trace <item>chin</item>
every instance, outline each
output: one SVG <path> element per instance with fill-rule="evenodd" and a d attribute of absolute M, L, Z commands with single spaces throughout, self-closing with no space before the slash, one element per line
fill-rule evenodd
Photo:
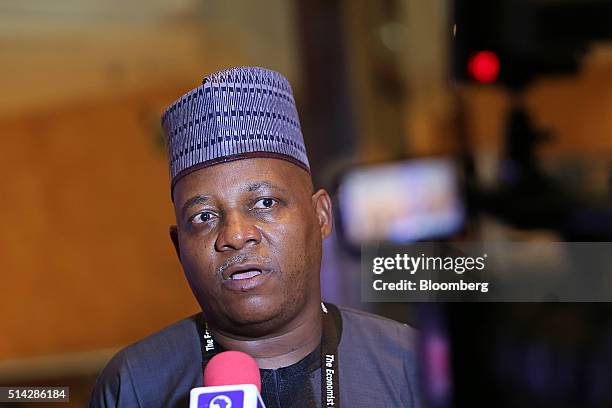
<path fill-rule="evenodd" d="M 260 337 L 272 332 L 276 332 L 291 321 L 294 316 L 291 309 L 276 299 L 268 299 L 260 297 L 253 297 L 242 301 L 234 301 L 233 306 L 225 310 L 232 325 L 232 331 L 249 337 L 254 336 Z M 295 302 L 291 302 L 291 306 L 295 306 Z"/>

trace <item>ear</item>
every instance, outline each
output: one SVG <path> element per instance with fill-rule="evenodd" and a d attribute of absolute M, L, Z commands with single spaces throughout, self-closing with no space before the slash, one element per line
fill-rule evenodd
<path fill-rule="evenodd" d="M 318 219 L 322 239 L 327 238 L 331 234 L 333 222 L 332 202 L 330 196 L 324 189 L 320 189 L 312 195 L 312 202 L 315 213 Z"/>
<path fill-rule="evenodd" d="M 171 225 L 169 228 L 169 234 L 175 248 L 176 253 L 180 261 L 181 256 L 180 255 L 180 249 L 178 235 L 178 229 L 176 225 Z"/>

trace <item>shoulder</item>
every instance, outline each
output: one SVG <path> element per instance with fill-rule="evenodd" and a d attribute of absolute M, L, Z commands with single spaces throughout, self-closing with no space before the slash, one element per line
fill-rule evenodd
<path fill-rule="evenodd" d="M 195 345 L 199 348 L 199 341 L 197 327 L 197 319 L 199 315 L 197 314 L 186 318 L 166 327 L 151 335 L 126 347 L 121 353 L 122 353 L 133 362 L 139 362 L 143 363 L 148 362 L 153 364 L 158 360 L 170 355 L 175 357 L 177 350 L 183 350 Z"/>
<path fill-rule="evenodd" d="M 108 363 L 97 378 L 90 402 L 90 407 L 104 407 L 117 405 L 152 406 L 152 402 L 168 401 L 166 397 L 160 393 L 162 389 L 168 390 L 172 387 L 188 387 L 193 383 L 197 382 L 197 375 L 201 376 L 200 365 L 196 363 L 201 358 L 199 354 L 200 346 L 197 330 L 196 314 L 164 328 L 153 334 L 120 350 Z"/>
<path fill-rule="evenodd" d="M 343 331 L 342 338 L 347 336 L 351 342 L 366 343 L 370 343 L 379 348 L 385 347 L 387 349 L 390 347 L 396 349 L 401 353 L 402 351 L 413 352 L 416 346 L 417 331 L 408 325 L 380 316 L 350 308 L 338 306 L 343 320 Z"/>
<path fill-rule="evenodd" d="M 416 349 L 418 332 L 413 328 L 405 324 L 373 314 L 344 307 L 339 307 L 342 318 L 342 331 L 340 345 L 340 351 L 342 368 L 341 372 L 351 392 L 342 396 L 348 401 L 368 402 L 370 406 L 380 405 L 381 397 L 385 406 L 421 407 L 418 382 Z M 374 394 L 379 400 L 372 400 Z M 362 376 L 365 371 L 368 376 Z"/>

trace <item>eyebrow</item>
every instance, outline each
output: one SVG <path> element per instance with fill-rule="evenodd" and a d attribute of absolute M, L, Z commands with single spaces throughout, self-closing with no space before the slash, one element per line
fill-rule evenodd
<path fill-rule="evenodd" d="M 259 182 L 254 182 L 247 185 L 245 189 L 245 190 L 249 192 L 253 192 L 261 190 L 265 188 L 278 190 L 285 193 L 285 189 L 275 184 L 268 181 L 257 181 Z"/>
<path fill-rule="evenodd" d="M 210 197 L 205 195 L 198 195 L 193 197 L 192 197 L 186 201 L 182 208 L 181 212 L 183 216 L 185 216 L 188 209 L 193 206 L 203 203 L 209 200 Z"/>

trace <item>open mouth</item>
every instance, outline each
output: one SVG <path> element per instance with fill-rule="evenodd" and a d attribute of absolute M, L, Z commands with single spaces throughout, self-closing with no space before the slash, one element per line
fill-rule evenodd
<path fill-rule="evenodd" d="M 263 285 L 270 280 L 273 270 L 267 265 L 257 262 L 245 262 L 247 263 L 234 264 L 222 271 L 223 284 L 226 289 L 243 293 L 253 290 Z"/>
<path fill-rule="evenodd" d="M 262 270 L 258 269 L 249 269 L 247 270 L 241 270 L 233 272 L 229 277 L 230 280 L 243 280 L 252 278 L 261 274 L 262 274 Z"/>
<path fill-rule="evenodd" d="M 253 262 L 248 262 L 250 263 L 235 264 L 226 269 L 222 273 L 223 279 L 227 281 L 235 281 L 251 279 L 263 274 L 268 271 L 262 264 L 257 263 Z"/>

